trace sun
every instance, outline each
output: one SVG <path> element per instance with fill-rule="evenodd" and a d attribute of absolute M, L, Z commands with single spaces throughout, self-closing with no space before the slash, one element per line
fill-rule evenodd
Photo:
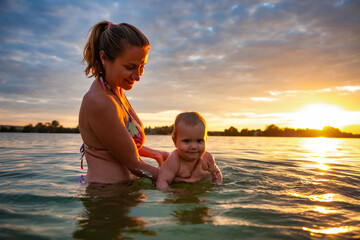
<path fill-rule="evenodd" d="M 353 118 L 350 113 L 338 106 L 322 103 L 314 103 L 305 106 L 293 114 L 293 118 L 291 121 L 291 127 L 297 128 L 322 129 L 326 126 L 329 126 L 337 128 L 341 128 L 352 123 L 353 122 Z"/>

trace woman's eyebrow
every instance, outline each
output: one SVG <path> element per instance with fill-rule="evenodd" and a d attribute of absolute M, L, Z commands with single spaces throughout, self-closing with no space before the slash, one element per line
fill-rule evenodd
<path fill-rule="evenodd" d="M 132 65 L 136 66 L 141 65 L 145 65 L 148 63 L 146 62 L 142 62 L 139 64 L 133 62 L 129 62 L 124 65 Z"/>

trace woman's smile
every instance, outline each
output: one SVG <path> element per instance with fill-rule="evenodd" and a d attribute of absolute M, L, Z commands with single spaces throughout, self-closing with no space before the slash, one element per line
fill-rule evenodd
<path fill-rule="evenodd" d="M 124 80 L 126 81 L 130 84 L 128 85 L 134 85 L 135 81 L 127 79 Z"/>

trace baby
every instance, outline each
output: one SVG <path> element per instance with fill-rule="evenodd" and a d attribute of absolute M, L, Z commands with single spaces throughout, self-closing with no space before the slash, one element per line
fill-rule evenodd
<path fill-rule="evenodd" d="M 207 138 L 207 127 L 204 118 L 199 114 L 195 112 L 185 112 L 180 114 L 176 117 L 172 138 L 176 149 L 172 152 L 164 163 L 160 168 L 156 185 L 158 189 L 166 191 L 170 190 L 169 185 L 175 177 L 180 177 L 185 178 L 190 177 L 197 164 L 202 164 L 202 169 L 209 171 L 212 177 L 212 183 L 218 185 L 223 184 L 222 174 L 219 168 L 218 168 L 212 155 L 205 151 L 206 146 L 205 145 Z"/>

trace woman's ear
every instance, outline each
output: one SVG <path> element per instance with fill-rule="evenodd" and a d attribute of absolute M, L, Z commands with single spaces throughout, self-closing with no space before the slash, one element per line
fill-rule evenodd
<path fill-rule="evenodd" d="M 103 66 L 104 64 L 107 60 L 107 57 L 104 51 L 102 49 L 99 54 L 100 54 L 100 58 L 102 63 Z"/>

